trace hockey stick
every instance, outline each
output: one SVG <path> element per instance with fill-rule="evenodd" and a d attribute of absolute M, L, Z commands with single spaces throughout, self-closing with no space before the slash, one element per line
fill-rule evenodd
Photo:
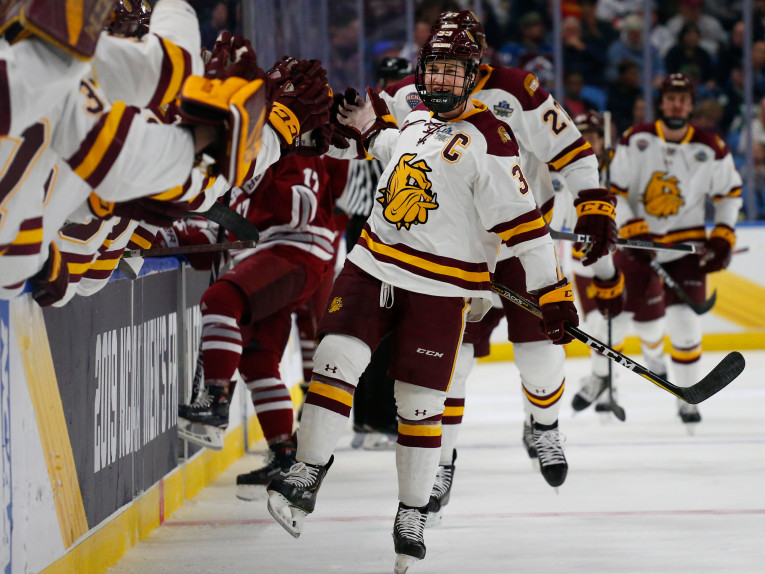
<path fill-rule="evenodd" d="M 611 111 L 604 111 L 604 135 L 605 161 L 606 189 L 610 189 L 611 185 L 610 171 L 611 155 Z M 608 393 L 608 407 L 615 417 L 623 423 L 626 419 L 626 413 L 624 409 L 615 402 L 613 391 L 613 373 L 612 362 L 608 361 L 607 387 Z M 609 312 L 607 319 L 607 340 L 609 348 L 613 344 L 612 339 L 612 318 Z"/>
<path fill-rule="evenodd" d="M 210 209 L 204 212 L 194 213 L 190 214 L 201 216 L 216 223 L 222 228 L 224 228 L 232 233 L 240 240 L 258 241 L 259 237 L 259 232 L 253 224 L 243 216 L 222 203 L 214 203 Z M 222 242 L 222 236 L 218 239 L 217 243 Z"/>
<path fill-rule="evenodd" d="M 633 239 L 617 238 L 616 245 L 628 248 L 656 250 L 678 251 L 692 253 L 696 253 L 696 246 L 691 244 L 685 244 L 681 243 L 673 244 L 642 240 Z M 579 243 L 587 243 L 592 242 L 591 236 L 583 234 L 576 234 L 572 232 L 558 231 L 553 229 L 549 229 L 550 234 L 553 239 L 568 240 Z"/>
<path fill-rule="evenodd" d="M 737 351 L 731 352 L 700 381 L 688 387 L 680 387 L 673 384 L 639 364 L 575 327 L 566 324 L 564 331 L 582 342 L 595 351 L 625 368 L 632 371 L 673 395 L 691 404 L 698 404 L 712 396 L 727 386 L 744 370 L 745 364 L 744 357 Z M 540 308 L 535 304 L 496 281 L 492 281 L 492 289 L 502 297 L 516 304 L 541 319 L 542 315 Z"/>
<path fill-rule="evenodd" d="M 123 258 L 140 257 L 153 257 L 170 256 L 191 254 L 226 251 L 236 249 L 246 249 L 255 247 L 258 242 L 249 240 L 243 241 L 216 243 L 203 245 L 190 245 L 175 247 L 146 249 L 142 250 L 132 250 L 124 252 Z"/>
<path fill-rule="evenodd" d="M 693 310 L 698 315 L 703 315 L 712 309 L 716 301 L 716 289 L 708 299 L 702 303 L 695 303 L 690 297 L 665 269 L 655 260 L 651 260 L 650 265 L 653 271 L 663 280 L 665 285 L 669 287 L 676 296 Z"/>

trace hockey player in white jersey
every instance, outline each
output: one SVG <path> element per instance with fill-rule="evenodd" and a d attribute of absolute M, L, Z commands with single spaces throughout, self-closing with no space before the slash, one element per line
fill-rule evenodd
<path fill-rule="evenodd" d="M 377 93 L 369 89 L 366 103 L 349 90 L 338 120 L 357 129 L 356 138 L 371 155 L 386 163 L 373 212 L 337 280 L 318 330 L 321 340 L 314 358 L 315 366 L 298 433 L 297 464 L 269 484 L 269 512 L 292 536 L 299 537 L 305 516 L 314 510 L 318 489 L 332 463 L 334 446 L 347 425 L 355 386 L 381 336 L 392 331 L 395 351 L 389 372 L 394 377 L 399 424 L 396 458 L 399 482 L 399 506 L 393 529 L 397 574 L 406 572 L 410 564 L 426 556 L 423 532 L 429 499 L 440 456 L 442 414 L 466 320 L 478 320 L 491 304 L 490 281 L 500 243 L 508 244 L 524 264 L 528 288 L 539 295 L 547 335 L 560 343 L 566 342 L 565 323 L 578 324 L 570 284 L 559 275 L 552 242 L 520 166 L 517 145 L 508 126 L 493 115 L 485 105 L 470 98 L 478 76 L 479 48 L 468 31 L 436 32 L 422 50 L 417 69 L 417 89 L 424 103 L 408 116 L 399 133 Z"/>
<path fill-rule="evenodd" d="M 735 224 L 742 204 L 741 193 L 742 183 L 726 144 L 717 136 L 689 124 L 693 109 L 694 91 L 692 80 L 683 74 L 670 74 L 661 85 L 660 119 L 653 123 L 635 125 L 626 131 L 617 146 L 611 167 L 612 190 L 619 196 L 617 219 L 622 237 L 670 242 L 688 242 L 696 245 L 701 252 L 687 255 L 669 251 L 657 252 L 656 259 L 695 303 L 703 303 L 706 298 L 706 274 L 724 269 L 729 263 L 735 240 Z M 699 380 L 702 333 L 700 317 L 659 279 L 650 267 L 651 251 L 633 249 L 616 252 L 616 264 L 625 276 L 627 297 L 624 312 L 614 320 L 614 340 L 618 341 L 633 319 L 648 367 L 656 373 L 666 373 L 663 355 L 664 317 L 671 345 L 670 352 L 674 384 L 688 387 Z M 698 423 L 702 419 L 697 408 L 678 399 L 678 413 L 683 423 Z M 707 198 L 713 201 L 715 227 L 708 237 L 705 229 L 705 206 Z"/>

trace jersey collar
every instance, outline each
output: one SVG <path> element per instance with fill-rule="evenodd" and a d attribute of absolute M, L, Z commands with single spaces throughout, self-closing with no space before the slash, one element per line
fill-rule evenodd
<path fill-rule="evenodd" d="M 483 73 L 483 75 L 478 81 L 472 93 L 472 95 L 483 89 L 485 85 L 490 77 L 493 71 L 492 67 L 488 65 L 481 65 L 479 68 L 479 74 Z"/>
<path fill-rule="evenodd" d="M 673 143 L 684 144 L 689 142 L 692 138 L 695 132 L 693 126 L 689 124 L 688 129 L 684 137 L 678 142 L 668 142 Z M 659 138 L 666 142 L 667 141 L 662 126 L 661 120 L 656 120 L 655 127 L 657 134 Z"/>
<path fill-rule="evenodd" d="M 474 108 L 468 112 L 461 115 L 455 118 L 450 119 L 445 122 L 450 123 L 462 121 L 474 115 L 482 112 L 488 110 L 487 106 L 483 103 L 477 100 L 471 98 Z M 431 111 L 430 113 L 431 117 L 435 114 Z"/>

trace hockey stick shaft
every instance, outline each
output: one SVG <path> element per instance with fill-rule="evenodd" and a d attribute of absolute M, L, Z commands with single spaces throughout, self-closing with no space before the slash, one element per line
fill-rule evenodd
<path fill-rule="evenodd" d="M 696 253 L 696 246 L 689 244 L 669 244 L 651 241 L 620 238 L 615 242 L 618 246 L 641 249 L 656 250 L 676 251 L 692 253 Z M 553 239 L 567 240 L 580 243 L 588 243 L 592 241 L 591 236 L 587 235 L 550 229 L 550 234 Z"/>
<path fill-rule="evenodd" d="M 743 356 L 737 352 L 730 353 L 708 374 L 700 381 L 688 387 L 680 387 L 671 383 L 660 376 L 577 328 L 566 324 L 565 332 L 569 334 L 595 351 L 625 368 L 632 371 L 673 395 L 691 404 L 698 404 L 716 393 L 733 381 L 744 370 L 745 362 Z M 492 280 L 492 289 L 502 297 L 523 308 L 541 319 L 542 315 L 541 310 L 537 305 L 498 282 Z"/>
<path fill-rule="evenodd" d="M 127 258 L 134 257 L 150 257 L 171 256 L 191 254 L 221 252 L 236 249 L 244 249 L 253 248 L 257 245 L 257 241 L 238 241 L 232 242 L 215 243 L 204 245 L 191 245 L 175 247 L 147 249 L 143 250 L 133 250 L 124 252 L 123 257 Z"/>
<path fill-rule="evenodd" d="M 663 280 L 665 285 L 670 288 L 675 295 L 688 306 L 698 315 L 706 314 L 714 305 L 716 298 L 716 290 L 713 294 L 706 302 L 699 304 L 693 301 L 691 298 L 664 268 L 657 261 L 653 260 L 650 263 L 652 270 Z"/>

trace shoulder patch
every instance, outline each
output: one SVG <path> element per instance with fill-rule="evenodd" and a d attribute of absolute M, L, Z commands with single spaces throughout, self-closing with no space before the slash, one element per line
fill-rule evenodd
<path fill-rule="evenodd" d="M 533 97 L 536 91 L 539 87 L 539 81 L 534 74 L 529 73 L 524 80 L 524 87 L 529 95 L 529 96 Z"/>
<path fill-rule="evenodd" d="M 512 140 L 512 138 L 508 132 L 505 125 L 503 124 L 497 128 L 497 132 L 499 136 L 503 143 L 507 143 L 507 142 Z"/>
<path fill-rule="evenodd" d="M 409 107 L 413 110 L 421 103 L 421 99 L 418 92 L 414 91 L 407 94 L 405 100 Z"/>

